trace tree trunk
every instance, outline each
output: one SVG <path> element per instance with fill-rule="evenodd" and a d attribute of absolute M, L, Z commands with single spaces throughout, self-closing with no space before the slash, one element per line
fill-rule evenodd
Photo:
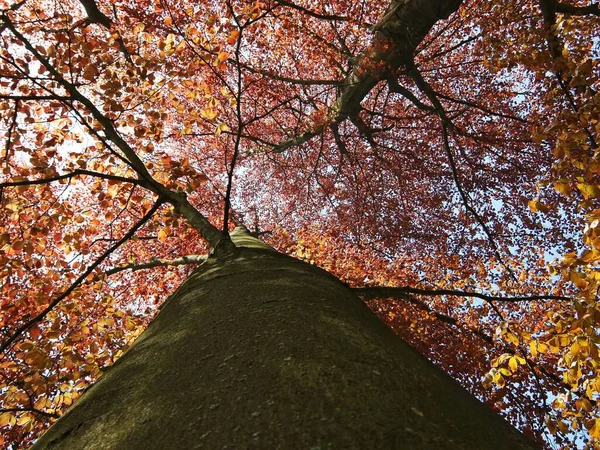
<path fill-rule="evenodd" d="M 167 301 L 159 314 L 132 346 L 38 442 L 34 448 L 93 449 L 183 449 L 194 448 L 217 449 L 375 449 L 531 449 L 531 442 L 397 337 L 339 280 L 322 270 L 276 252 L 248 237 L 234 238 L 234 242 L 261 248 L 239 248 L 226 262 L 211 256 Z"/>

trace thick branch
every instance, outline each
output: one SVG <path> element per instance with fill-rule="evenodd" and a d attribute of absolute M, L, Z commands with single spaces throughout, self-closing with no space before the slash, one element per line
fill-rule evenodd
<path fill-rule="evenodd" d="M 175 206 L 175 211 L 187 220 L 193 228 L 197 230 L 208 242 L 213 248 L 219 242 L 222 236 L 221 231 L 211 224 L 209 220 L 196 209 L 187 199 L 186 194 L 179 194 L 168 190 L 161 185 L 161 190 L 168 191 L 168 196 L 166 196 L 169 202 Z"/>
<path fill-rule="evenodd" d="M 89 24 L 94 23 L 99 24 L 106 28 L 106 29 L 110 30 L 113 24 L 113 21 L 103 13 L 99 9 L 96 4 L 95 0 L 80 0 L 80 2 L 84 7 L 86 11 L 88 17 L 86 21 Z M 118 44 L 119 42 L 120 49 L 127 61 L 132 64 L 131 56 L 128 51 L 122 38 L 120 35 L 117 39 Z"/>
<path fill-rule="evenodd" d="M 15 3 L 8 8 L 7 10 L 3 10 L 2 13 L 7 13 L 10 11 L 16 11 L 28 1 L 29 0 L 22 0 L 22 1 Z M 6 29 L 6 25 L 2 24 L 1 26 L 0 24 L 0 35 Z"/>
<path fill-rule="evenodd" d="M 319 135 L 325 130 L 326 126 L 324 124 L 313 128 L 313 129 L 275 146 L 272 150 L 274 152 L 280 153 L 285 151 L 293 147 L 304 144 L 310 140 L 314 137 Z M 340 121 L 335 120 L 331 123 L 339 123 Z"/>
<path fill-rule="evenodd" d="M 462 0 L 412 0 L 408 2 L 393 0 L 384 16 L 373 29 L 374 37 L 371 45 L 357 57 L 354 68 L 349 75 L 341 84 L 343 88 L 340 95 L 330 109 L 327 124 L 320 124 L 301 135 L 277 145 L 273 150 L 280 153 L 294 146 L 303 144 L 321 133 L 333 123 L 339 123 L 349 118 L 357 116 L 360 110 L 362 101 L 379 82 L 386 78 L 387 74 L 411 63 L 415 50 L 438 20 L 447 18 L 462 4 Z"/>
<path fill-rule="evenodd" d="M 17 30 L 7 16 L 3 15 L 0 17 L 8 28 L 23 44 L 30 53 L 35 56 L 37 60 L 45 66 L 48 71 L 63 88 L 68 91 L 72 98 L 85 106 L 92 115 L 103 127 L 106 135 L 125 155 L 129 161 L 130 165 L 137 171 L 140 176 L 156 186 L 157 182 L 151 176 L 142 161 L 121 136 L 117 132 L 111 120 L 104 116 L 94 104 L 86 97 L 80 93 L 74 85 L 65 79 L 62 75 L 49 61 L 46 57 L 42 56 L 40 52 Z"/>
<path fill-rule="evenodd" d="M 462 330 L 465 330 L 479 337 L 489 344 L 494 345 L 494 339 L 481 330 L 467 326 L 456 318 L 437 312 L 426 303 L 416 298 L 412 295 L 419 292 L 409 292 L 414 288 L 404 287 L 395 288 L 383 287 L 367 287 L 363 288 L 351 288 L 354 292 L 365 300 L 371 300 L 377 298 L 391 298 L 404 300 L 427 312 L 435 317 L 442 322 Z M 398 291 L 403 289 L 407 290 L 400 292 Z M 423 295 L 434 295 L 432 294 L 420 294 Z"/>
<path fill-rule="evenodd" d="M 89 23 L 97 23 L 102 25 L 107 28 L 110 28 L 112 24 L 112 20 L 99 10 L 94 0 L 80 0 L 80 2 L 85 8 Z"/>
<path fill-rule="evenodd" d="M 434 108 L 421 102 L 411 91 L 400 84 L 397 79 L 393 74 L 389 73 L 387 79 L 389 90 L 394 93 L 400 94 L 414 104 L 415 106 L 424 111 L 434 111 Z"/>
<path fill-rule="evenodd" d="M 13 135 L 15 128 L 17 124 L 17 118 L 19 110 L 19 101 L 15 101 L 10 125 L 8 129 L 5 147 L 5 159 L 9 159 L 10 150 L 12 145 Z"/>

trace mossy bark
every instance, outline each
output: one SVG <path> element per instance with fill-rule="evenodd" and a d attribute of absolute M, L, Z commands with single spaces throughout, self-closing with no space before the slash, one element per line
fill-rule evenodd
<path fill-rule="evenodd" d="M 34 448 L 89 449 L 246 449 L 527 449 L 532 448 L 532 443 L 387 329 L 345 285 L 325 271 L 265 248 L 239 248 L 226 262 L 212 257 L 193 274 L 166 303 L 161 312 L 125 355 L 39 440 Z"/>

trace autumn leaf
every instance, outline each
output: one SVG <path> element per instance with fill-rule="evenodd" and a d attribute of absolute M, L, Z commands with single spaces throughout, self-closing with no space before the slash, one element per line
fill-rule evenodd
<path fill-rule="evenodd" d="M 204 109 L 200 111 L 201 116 L 210 121 L 213 121 L 218 115 L 218 111 L 208 108 L 210 109 Z"/>
<path fill-rule="evenodd" d="M 166 228 L 162 228 L 157 234 L 157 236 L 160 242 L 166 242 L 167 239 L 169 235 L 169 231 L 168 227 L 164 227 Z"/>
<path fill-rule="evenodd" d="M 584 278 L 582 278 L 576 270 L 571 270 L 569 273 L 569 278 L 572 283 L 579 289 L 584 290 L 587 288 L 588 284 Z"/>
<path fill-rule="evenodd" d="M 237 41 L 239 37 L 240 33 L 239 30 L 232 30 L 229 35 L 227 39 L 227 43 L 231 45 L 234 45 Z"/>
<path fill-rule="evenodd" d="M 600 438 L 600 419 L 594 419 L 596 420 L 591 420 L 587 422 L 586 423 L 586 427 L 588 430 L 592 438 Z"/>
<path fill-rule="evenodd" d="M 550 208 L 542 203 L 536 200 L 533 200 L 528 203 L 530 208 L 533 212 L 539 212 L 548 213 L 550 210 Z"/>
<path fill-rule="evenodd" d="M 224 123 L 221 123 L 217 125 L 215 133 L 218 136 L 222 134 L 223 132 L 228 131 L 229 131 L 229 127 Z"/>

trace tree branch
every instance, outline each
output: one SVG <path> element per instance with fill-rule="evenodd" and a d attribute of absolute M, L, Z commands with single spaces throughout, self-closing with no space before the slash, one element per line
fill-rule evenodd
<path fill-rule="evenodd" d="M 153 259 L 153 260 L 141 263 L 133 263 L 115 267 L 104 272 L 103 275 L 110 276 L 120 272 L 129 270 L 134 271 L 149 269 L 157 267 L 177 266 L 191 264 L 201 264 L 205 262 L 208 256 L 203 255 L 187 255 L 171 260 L 167 260 Z"/>
<path fill-rule="evenodd" d="M 377 286 L 372 287 L 352 288 L 352 290 L 366 300 L 383 297 L 406 299 L 408 294 L 422 295 L 427 296 L 447 296 L 477 298 L 489 302 L 502 302 L 511 303 L 544 300 L 569 301 L 574 299 L 565 296 L 545 295 L 521 296 L 510 297 L 489 295 L 480 293 L 446 289 L 421 289 L 408 286 L 395 287 Z"/>
<path fill-rule="evenodd" d="M 401 95 L 407 99 L 411 102 L 418 108 L 424 111 L 434 111 L 434 108 L 421 102 L 411 91 L 400 84 L 397 79 L 394 75 L 388 72 L 387 78 L 388 86 L 390 91 Z"/>
<path fill-rule="evenodd" d="M 25 101 L 32 100 L 54 100 L 67 101 L 73 99 L 69 96 L 51 95 L 18 95 L 0 94 L 0 99 L 5 100 Z"/>
<path fill-rule="evenodd" d="M 107 29 L 110 30 L 114 22 L 110 18 L 100 11 L 95 1 L 93 0 L 80 0 L 80 3 L 85 7 L 86 13 L 88 17 L 86 21 L 89 24 L 95 23 L 101 25 Z M 117 39 L 118 44 L 119 42 L 120 49 L 127 61 L 132 64 L 131 56 L 128 51 L 122 38 L 120 35 Z"/>
<path fill-rule="evenodd" d="M 437 96 L 451 102 L 471 107 L 471 108 L 478 109 L 490 115 L 491 115 L 517 121 L 528 124 L 532 124 L 528 120 L 515 116 L 496 112 L 485 107 L 470 101 L 458 99 L 442 94 L 436 92 Z"/>
<path fill-rule="evenodd" d="M 29 180 L 11 181 L 0 183 L 0 188 L 22 186 L 28 186 L 46 184 L 83 175 L 84 176 L 90 176 L 99 178 L 144 186 L 145 184 L 142 180 L 112 175 L 86 170 L 78 169 L 73 172 L 61 175 L 35 180 Z"/>
<path fill-rule="evenodd" d="M 497 259 L 507 270 L 512 277 L 516 282 L 516 278 L 511 268 L 505 263 L 489 228 L 483 219 L 471 204 L 469 198 L 460 181 L 458 171 L 451 148 L 449 139 L 448 126 L 456 128 L 448 116 L 436 93 L 429 83 L 424 79 L 416 66 L 412 62 L 407 65 L 409 75 L 415 82 L 418 88 L 428 97 L 441 121 L 442 125 L 442 135 L 444 148 L 447 155 L 453 179 L 465 208 L 475 219 L 482 229 L 488 240 Z"/>
<path fill-rule="evenodd" d="M 187 219 L 192 226 L 214 247 L 219 241 L 221 237 L 220 231 L 209 222 L 187 199 L 185 195 L 172 191 L 154 179 L 143 162 L 128 143 L 121 136 L 110 119 L 100 112 L 100 110 L 71 83 L 64 78 L 60 73 L 15 27 L 6 14 L 0 14 L 0 19 L 16 38 L 20 40 L 28 51 L 41 63 L 45 66 L 48 71 L 54 78 L 70 95 L 73 99 L 85 106 L 90 113 L 102 126 L 107 139 L 114 143 L 123 153 L 128 164 L 137 172 L 139 176 L 147 182 L 147 188 L 156 193 L 161 199 L 174 205 L 177 212 Z"/>
<path fill-rule="evenodd" d="M 339 86 L 344 82 L 339 80 L 319 79 L 298 79 L 284 76 L 277 74 L 264 70 L 255 68 L 250 66 L 246 64 L 240 63 L 240 67 L 241 67 L 251 73 L 261 75 L 272 79 L 297 85 L 308 86 L 318 86 L 322 85 Z M 233 60 L 236 64 L 238 63 L 234 60 Z"/>
<path fill-rule="evenodd" d="M 300 135 L 276 145 L 272 151 L 282 152 L 292 147 L 303 144 L 321 133 L 333 123 L 340 123 L 351 117 L 357 116 L 362 101 L 380 81 L 386 78 L 388 73 L 397 71 L 397 69 L 411 63 L 415 50 L 438 20 L 447 18 L 462 5 L 462 0 L 422 0 L 405 2 L 392 0 L 387 12 L 373 29 L 374 37 L 371 45 L 356 58 L 354 68 L 341 84 L 342 88 L 341 93 L 335 102 L 330 108 L 326 124 L 320 124 Z"/>
<path fill-rule="evenodd" d="M 570 75 L 565 76 L 560 67 L 563 64 L 562 59 L 562 53 L 564 46 L 557 35 L 554 34 L 553 28 L 556 23 L 556 15 L 561 4 L 556 0 L 539 0 L 539 4 L 542 14 L 545 29 L 547 36 L 547 40 L 548 48 L 552 57 L 557 64 L 553 72 L 558 84 L 563 91 L 574 113 L 579 115 L 579 106 L 569 88 L 572 78 Z M 593 149 L 597 149 L 598 145 L 593 134 L 587 125 L 583 127 L 587 135 L 590 145 Z"/>
<path fill-rule="evenodd" d="M 112 20 L 99 10 L 94 0 L 80 0 L 80 3 L 84 6 L 86 13 L 88 17 L 88 23 L 97 23 L 102 25 L 107 28 L 110 28 L 112 24 Z"/>
<path fill-rule="evenodd" d="M 282 0 L 277 0 L 277 3 L 282 6 L 288 7 L 299 11 L 307 15 L 321 20 L 338 21 L 348 21 L 349 19 L 348 17 L 331 14 L 324 14 L 316 12 L 295 4 L 293 2 Z"/>
<path fill-rule="evenodd" d="M 55 308 L 61 301 L 69 296 L 97 267 L 117 249 L 126 242 L 150 219 L 163 203 L 160 198 L 149 211 L 116 243 L 107 250 L 97 259 L 91 264 L 87 268 L 67 289 L 50 303 L 44 310 L 21 326 L 4 342 L 0 346 L 0 354 L 4 353 L 12 344 L 34 325 L 38 323 L 45 318 L 47 314 Z"/>
<path fill-rule="evenodd" d="M 12 146 L 13 134 L 16 126 L 19 109 L 19 100 L 15 101 L 15 102 L 11 119 L 11 123 L 8 129 L 6 142 L 5 147 L 5 157 L 4 155 L 5 161 L 9 159 L 10 150 Z"/>
<path fill-rule="evenodd" d="M 407 292 L 402 294 L 390 295 L 381 296 L 405 300 L 432 315 L 442 322 L 464 331 L 470 332 L 489 344 L 497 348 L 504 353 L 517 354 L 517 350 L 511 347 L 506 346 L 500 347 L 494 339 L 483 331 L 466 325 L 455 318 L 435 311 L 428 305 L 412 296 Z M 535 378 L 539 379 L 536 370 L 541 374 L 567 391 L 571 391 L 573 387 L 566 383 L 558 376 L 550 372 L 542 366 L 530 360 L 523 352 L 521 356 L 525 359 L 530 370 Z M 354 288 L 351 289 L 366 300 L 372 299 L 380 296 L 376 295 L 372 297 L 367 296 L 370 294 L 363 295 L 360 291 L 370 289 L 371 288 Z M 578 395 L 586 398 L 591 401 L 585 392 L 577 391 Z M 372 288 L 372 289 L 396 289 L 392 288 L 383 287 L 381 288 Z M 493 297 L 487 296 L 488 300 Z M 457 293 L 462 291 L 453 291 Z"/>
<path fill-rule="evenodd" d="M 21 412 L 29 412 L 47 417 L 51 418 L 55 418 L 55 419 L 60 417 L 60 414 L 46 412 L 38 409 L 32 408 L 0 408 L 0 414 L 2 413 Z"/>

